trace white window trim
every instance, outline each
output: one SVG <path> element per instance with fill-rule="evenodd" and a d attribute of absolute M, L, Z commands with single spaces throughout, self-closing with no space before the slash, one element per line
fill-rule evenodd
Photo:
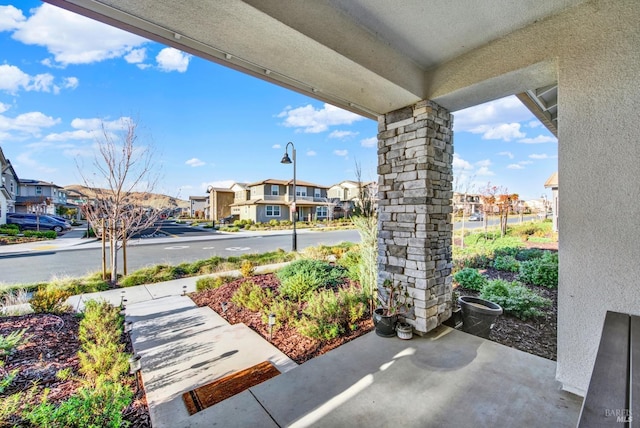
<path fill-rule="evenodd" d="M 322 196 L 322 194 L 321 189 L 315 188 L 314 191 L 314 197 L 317 198 L 321 198 Z"/>
<path fill-rule="evenodd" d="M 307 195 L 307 190 L 306 186 L 296 186 L 295 193 L 296 191 L 296 196 L 306 197 Z"/>
<path fill-rule="evenodd" d="M 281 207 L 278 205 L 266 205 L 265 210 L 265 215 L 268 217 L 281 217 Z M 271 208 L 271 214 L 269 214 L 269 208 Z M 276 212 L 276 208 L 277 210 L 277 215 Z"/>
<path fill-rule="evenodd" d="M 279 185 L 273 185 L 272 183 L 271 188 L 271 195 L 274 196 L 279 196 Z M 275 189 L 275 194 L 274 192 Z"/>

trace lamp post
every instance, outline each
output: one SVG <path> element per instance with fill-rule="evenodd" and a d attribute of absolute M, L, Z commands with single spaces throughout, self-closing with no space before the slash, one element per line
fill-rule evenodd
<path fill-rule="evenodd" d="M 293 200 L 290 211 L 291 213 L 293 224 L 292 247 L 292 251 L 297 251 L 297 245 L 296 222 L 297 218 L 296 195 L 296 152 L 295 147 L 292 142 L 288 142 L 285 148 L 285 153 L 281 161 L 282 164 L 293 164 Z M 292 152 L 293 162 L 289 157 L 288 152 L 288 148 L 290 144 L 292 148 Z"/>

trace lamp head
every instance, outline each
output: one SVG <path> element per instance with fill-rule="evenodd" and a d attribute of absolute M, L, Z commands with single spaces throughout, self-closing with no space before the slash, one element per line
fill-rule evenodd
<path fill-rule="evenodd" d="M 286 151 L 281 161 L 282 164 L 291 164 L 292 162 L 287 152 Z"/>

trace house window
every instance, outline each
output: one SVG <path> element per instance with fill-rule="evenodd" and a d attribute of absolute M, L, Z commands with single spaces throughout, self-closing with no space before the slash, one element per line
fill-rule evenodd
<path fill-rule="evenodd" d="M 36 195 L 41 195 L 42 193 L 42 187 L 40 186 L 36 186 L 35 191 Z"/>
<path fill-rule="evenodd" d="M 268 205 L 266 207 L 266 216 L 269 217 L 280 217 L 280 206 L 276 206 Z"/>
<path fill-rule="evenodd" d="M 321 190 L 317 188 L 315 188 L 314 191 L 314 197 L 317 198 L 321 198 Z"/>
<path fill-rule="evenodd" d="M 319 206 L 317 207 L 316 208 L 316 216 L 319 217 L 327 217 L 328 210 L 326 206 Z"/>
<path fill-rule="evenodd" d="M 279 194 L 279 186 L 277 185 L 271 185 L 271 195 L 274 196 L 278 196 Z"/>
<path fill-rule="evenodd" d="M 307 188 L 303 186 L 296 186 L 296 196 L 306 197 L 307 195 Z"/>

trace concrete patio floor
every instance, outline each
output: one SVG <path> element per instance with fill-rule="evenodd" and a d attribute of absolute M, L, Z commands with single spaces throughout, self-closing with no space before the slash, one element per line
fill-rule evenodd
<path fill-rule="evenodd" d="M 380 338 L 373 332 L 300 366 L 288 367 L 278 376 L 191 416 L 187 412 L 180 394 L 229 373 L 229 369 L 239 370 L 274 356 L 266 341 L 256 334 L 243 334 L 242 339 L 223 333 L 219 325 L 199 321 L 188 304 L 183 308 L 194 321 L 190 326 L 184 325 L 175 317 L 182 311 L 173 299 L 163 298 L 162 315 L 155 323 L 153 307 L 161 301 L 141 303 L 127 307 L 129 321 L 134 321 L 133 346 L 142 354 L 143 378 L 162 385 L 151 393 L 150 408 L 159 405 L 164 409 L 151 409 L 154 427 L 285 427 L 391 427 L 574 427 L 578 419 L 582 398 L 563 391 L 555 380 L 555 362 L 535 356 L 443 326 L 424 337 L 415 337 L 408 341 Z M 210 347 L 207 355 L 199 353 L 197 359 L 207 361 L 207 370 L 190 356 L 189 349 Z M 155 365 L 168 372 L 168 379 L 180 373 L 180 378 L 167 383 L 161 372 L 145 373 Z M 194 329 L 198 326 L 210 330 L 197 333 Z M 154 359 L 157 363 L 145 366 L 145 362 Z M 169 335 L 162 332 L 162 325 L 166 325 Z M 159 353 L 156 349 L 173 351 Z M 198 372 L 189 373 L 191 367 Z"/>

